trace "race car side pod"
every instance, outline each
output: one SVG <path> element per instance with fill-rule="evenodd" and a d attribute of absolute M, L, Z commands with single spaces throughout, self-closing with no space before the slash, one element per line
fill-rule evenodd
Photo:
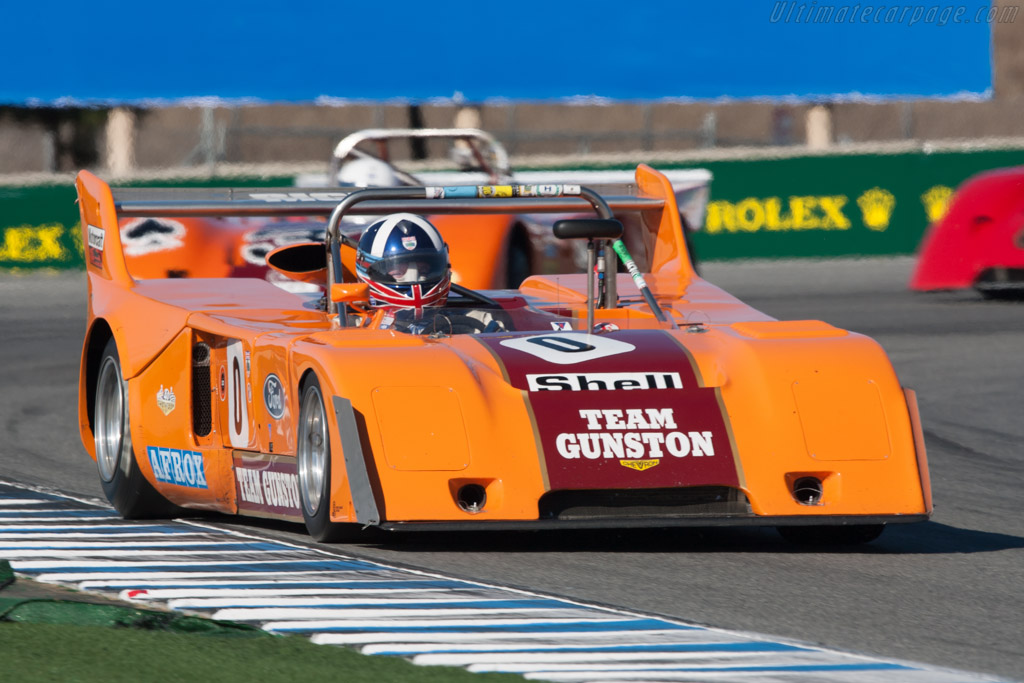
<path fill-rule="evenodd" d="M 672 319 L 668 318 L 655 299 L 648 286 L 643 276 L 629 252 L 625 244 L 620 238 L 613 242 L 612 247 L 622 261 L 630 275 L 657 319 L 662 322 L 669 322 L 674 329 L 678 327 Z"/>

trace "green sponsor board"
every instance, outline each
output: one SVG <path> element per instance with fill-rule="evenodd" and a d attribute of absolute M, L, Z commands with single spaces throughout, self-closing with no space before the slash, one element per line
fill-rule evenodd
<path fill-rule="evenodd" d="M 0 268 L 69 268 L 84 267 L 81 232 L 77 227 L 79 220 L 74 186 L 37 186 L 0 187 Z"/>
<path fill-rule="evenodd" d="M 906 152 L 890 154 L 852 154 L 675 163 L 650 162 L 658 168 L 704 167 L 714 173 L 704 229 L 694 235 L 695 248 L 702 261 L 747 258 L 814 258 L 871 255 L 902 255 L 914 253 L 928 224 L 944 214 L 954 189 L 969 176 L 984 170 L 1024 164 L 1024 149 L 969 151 Z M 84 267 L 74 187 L 67 185 L 0 187 L 0 268 Z M 234 177 L 196 180 L 133 182 L 130 186 L 274 186 L 291 186 L 291 177 Z M 632 169 L 629 163 L 604 168 Z"/>
<path fill-rule="evenodd" d="M 74 184 L 69 182 L 62 185 L 14 186 L 0 186 L 0 269 L 84 268 L 81 228 Z M 152 181 L 125 183 L 124 186 L 193 187 L 227 186 L 236 187 L 252 187 L 267 186 L 284 187 L 292 185 L 292 177 L 239 177 L 196 180 Z"/>
<path fill-rule="evenodd" d="M 700 259 L 832 257 L 868 255 L 902 255 L 914 253 L 929 223 L 943 216 L 954 189 L 969 177 L 981 171 L 1024 164 L 1024 149 L 991 151 L 840 155 L 737 161 L 716 161 L 699 164 L 712 171 L 714 176 L 704 229 L 695 235 L 694 244 Z"/>

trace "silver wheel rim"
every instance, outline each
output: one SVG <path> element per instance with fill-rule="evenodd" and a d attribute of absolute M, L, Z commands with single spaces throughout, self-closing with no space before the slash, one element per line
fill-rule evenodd
<path fill-rule="evenodd" d="M 124 443 L 125 406 L 119 367 L 115 358 L 107 356 L 100 369 L 96 395 L 94 429 L 94 435 L 98 468 L 101 478 L 106 482 L 112 481 L 116 472 Z"/>
<path fill-rule="evenodd" d="M 320 508 L 329 446 L 327 424 L 322 398 L 318 388 L 312 385 L 305 393 L 300 413 L 301 417 L 298 448 L 298 463 L 300 487 L 304 509 L 308 516 L 314 516 Z"/>

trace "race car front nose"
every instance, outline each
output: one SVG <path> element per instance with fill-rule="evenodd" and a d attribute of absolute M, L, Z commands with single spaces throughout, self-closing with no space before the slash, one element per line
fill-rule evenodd
<path fill-rule="evenodd" d="M 457 392 L 452 387 L 432 386 L 408 387 L 387 386 L 374 388 L 371 393 L 382 442 L 385 459 L 390 468 L 400 471 L 460 471 L 470 466 L 470 452 L 463 414 Z"/>

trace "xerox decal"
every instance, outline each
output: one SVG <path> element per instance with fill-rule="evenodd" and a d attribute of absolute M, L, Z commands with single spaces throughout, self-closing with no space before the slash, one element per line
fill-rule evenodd
<path fill-rule="evenodd" d="M 205 473 L 203 457 L 201 452 L 179 449 L 148 446 L 147 453 L 149 461 L 157 481 L 186 487 L 208 489 Z"/>
<path fill-rule="evenodd" d="M 503 364 L 512 385 L 524 391 L 534 415 L 550 489 L 648 488 L 711 485 L 738 486 L 739 481 L 726 422 L 715 388 L 704 388 L 688 353 L 663 330 L 634 330 L 598 335 L 579 333 L 554 333 L 509 339 L 480 338 Z"/>
<path fill-rule="evenodd" d="M 237 505 L 240 511 L 256 516 L 297 520 L 302 520 L 296 461 L 294 457 L 236 452 L 233 458 L 236 484 Z"/>

